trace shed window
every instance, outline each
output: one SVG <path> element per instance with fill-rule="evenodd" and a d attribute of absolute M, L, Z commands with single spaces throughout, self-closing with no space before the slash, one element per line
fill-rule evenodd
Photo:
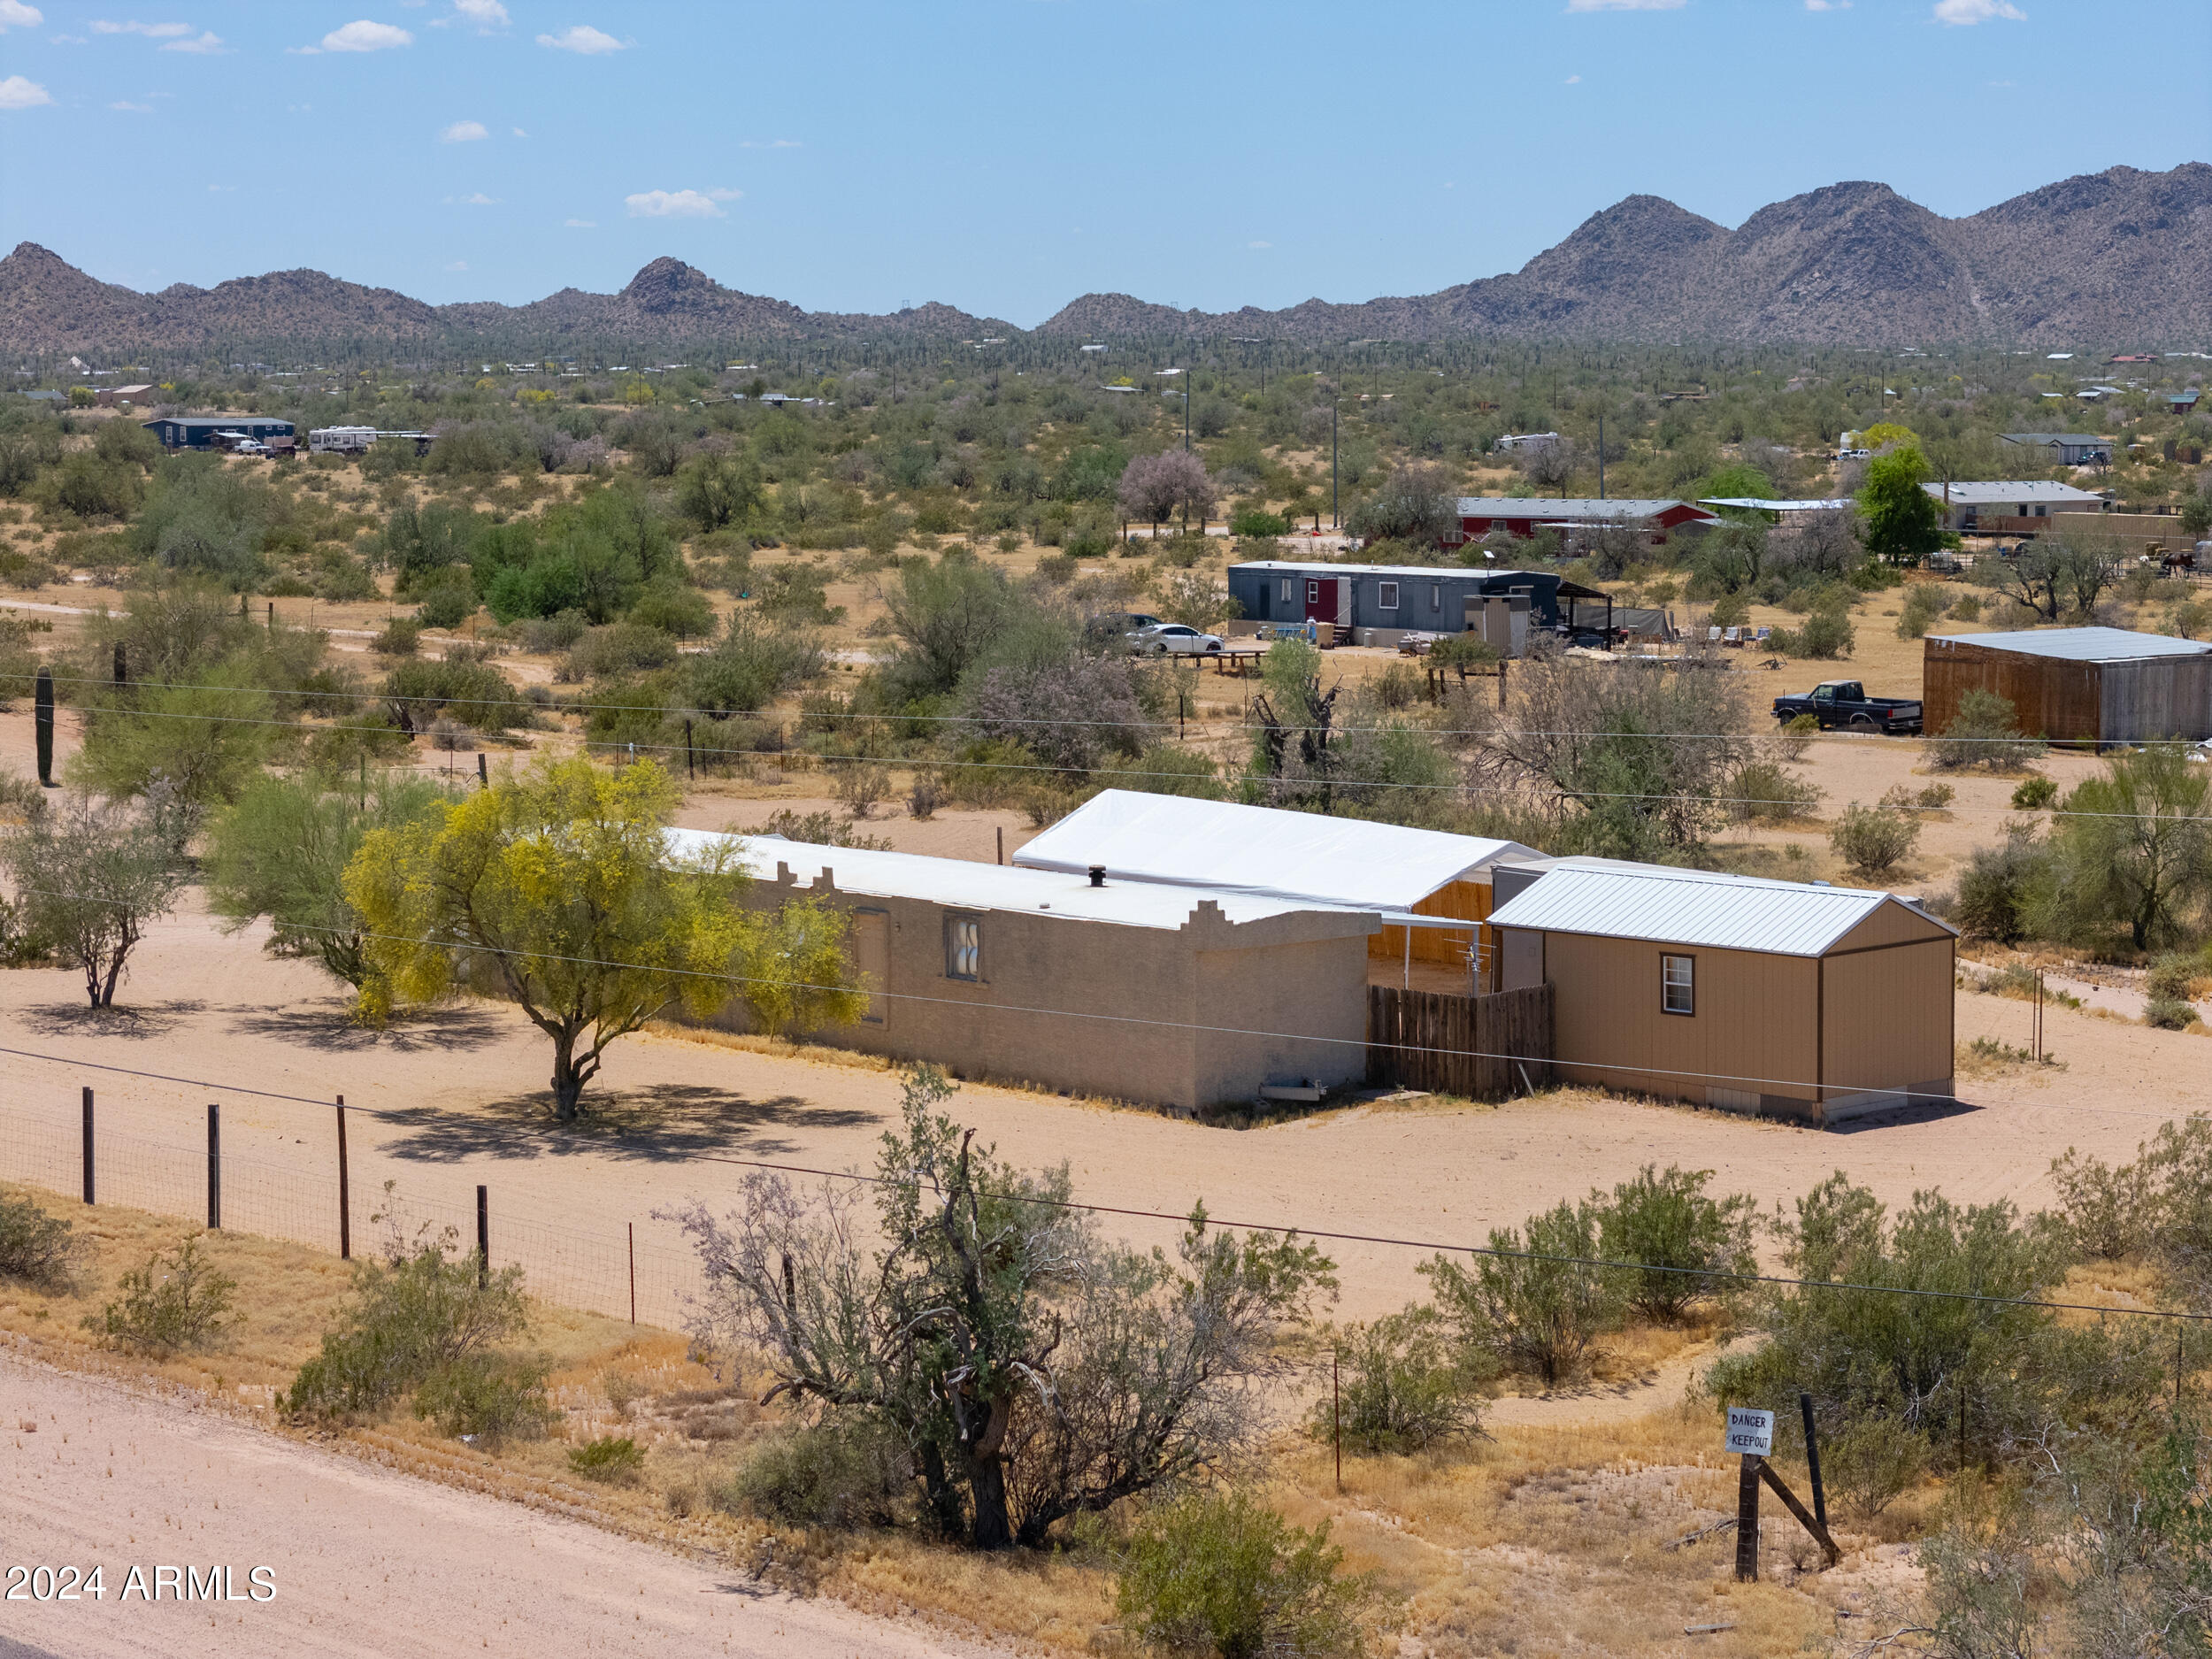
<path fill-rule="evenodd" d="M 1689 956 L 1663 955 L 1663 1012 L 1673 1015 L 1693 1016 L 1694 1012 L 1694 958 Z"/>
<path fill-rule="evenodd" d="M 1309 580 L 1306 584 L 1306 601 L 1309 605 L 1318 603 L 1320 584 L 1317 580 Z"/>
<path fill-rule="evenodd" d="M 1441 610 L 1441 584 L 1432 584 L 1430 595 L 1430 609 L 1434 612 Z"/>
<path fill-rule="evenodd" d="M 950 979 L 971 981 L 980 981 L 980 920 L 977 916 L 949 915 L 946 919 L 946 976 Z"/>
<path fill-rule="evenodd" d="M 1399 605 L 1399 583 L 1394 581 L 1382 581 L 1378 584 L 1378 603 L 1379 608 L 1385 610 L 1396 610 Z"/>
<path fill-rule="evenodd" d="M 1286 604 L 1295 603 L 1295 578 L 1286 577 L 1281 580 L 1280 599 Z"/>

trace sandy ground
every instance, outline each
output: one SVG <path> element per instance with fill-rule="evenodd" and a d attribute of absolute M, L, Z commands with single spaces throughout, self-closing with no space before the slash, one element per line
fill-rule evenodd
<path fill-rule="evenodd" d="M 555 1659 L 559 1655 L 667 1653 L 849 1659 L 926 1659 L 987 1651 L 821 1601 L 768 1594 L 741 1571 L 685 1560 L 578 1522 L 416 1479 L 100 1379 L 62 1372 L 12 1355 L 0 1356 L 0 1506 L 9 1537 L 8 1564 L 104 1568 L 104 1600 L 7 1602 L 4 1632 L 27 1652 L 57 1656 L 220 1655 L 225 1659 L 327 1655 L 444 1655 L 465 1651 Z M 229 1601 L 120 1599 L 131 1567 L 227 1565 Z M 274 1599 L 250 1601 L 249 1573 L 266 1566 Z"/>
<path fill-rule="evenodd" d="M 334 1144 L 328 1109 L 241 1094 L 241 1087 L 349 1103 L 356 1240 L 388 1178 L 414 1210 L 471 1230 L 476 1183 L 488 1186 L 496 1256 L 513 1251 L 557 1298 L 618 1312 L 628 1225 L 636 1227 L 642 1317 L 669 1321 L 690 1260 L 674 1227 L 651 1212 L 695 1195 L 725 1203 L 745 1171 L 718 1158 L 759 1159 L 831 1169 L 870 1164 L 897 1110 L 896 1078 L 867 1066 L 769 1056 L 683 1036 L 639 1035 L 615 1045 L 590 1097 L 596 1114 L 582 1129 L 557 1129 L 547 1117 L 545 1042 L 511 1008 L 471 1003 L 372 1034 L 349 1027 L 328 982 L 307 964 L 265 957 L 253 933 L 227 935 L 189 910 L 157 925 L 126 983 L 127 1011 L 93 1020 L 67 972 L 28 969 L 0 975 L 0 1172 L 74 1191 L 81 1086 L 96 1087 L 104 1196 L 188 1214 L 201 1202 L 205 1103 L 222 1101 L 228 1224 L 334 1243 Z M 1018 1164 L 1069 1164 L 1079 1198 L 1180 1216 L 1199 1198 L 1220 1218 L 1446 1243 L 1467 1241 L 1652 1163 L 1713 1170 L 1718 1188 L 1786 1202 L 1839 1167 L 1895 1203 L 1930 1186 L 1966 1202 L 2048 1202 L 2047 1164 L 2071 1145 L 2124 1158 L 2166 1118 L 2200 1107 L 2212 1045 L 2204 1039 L 2053 1010 L 2046 1042 L 2063 1066 L 1962 1080 L 1970 1109 L 1828 1133 L 1576 1092 L 1494 1107 L 1376 1104 L 1242 1133 L 1035 1093 L 969 1084 L 953 1107 Z M 1329 1245 L 1343 1270 L 1342 1314 L 1371 1317 L 1421 1293 L 1420 1249 L 1348 1240 Z M 2025 1002 L 1962 993 L 1958 1033 L 2024 1046 L 2032 1013 Z M 1173 1224 L 1108 1217 L 1104 1225 L 1144 1243 L 1171 1241 Z M 176 1082 L 92 1070 L 94 1064 L 156 1072 Z"/>

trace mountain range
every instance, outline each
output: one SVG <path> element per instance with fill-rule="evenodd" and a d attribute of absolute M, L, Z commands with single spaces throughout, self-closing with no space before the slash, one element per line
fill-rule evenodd
<path fill-rule="evenodd" d="M 2068 179 L 1961 219 L 1945 219 L 1875 182 L 1837 183 L 1763 208 L 1732 230 L 1654 196 L 1633 196 L 1599 212 L 1519 270 L 1419 296 L 1340 304 L 1315 299 L 1283 310 L 1179 311 L 1121 294 L 1085 294 L 1038 326 L 1040 336 L 1092 339 L 1248 336 L 1310 342 L 1468 338 L 1888 347 L 1948 343 L 2039 345 L 2088 341 L 2201 347 L 2212 334 L 2212 165 L 2192 162 L 2159 173 L 2123 167 Z M 230 350 L 266 342 L 465 348 L 499 342 L 548 351 L 585 343 L 657 345 L 1020 335 L 1014 325 L 935 303 L 885 315 L 821 313 L 726 287 L 677 258 L 656 258 L 612 296 L 567 288 L 520 307 L 486 302 L 437 305 L 303 269 L 146 294 L 94 279 L 42 246 L 26 242 L 0 261 L 0 349 L 19 353 Z"/>

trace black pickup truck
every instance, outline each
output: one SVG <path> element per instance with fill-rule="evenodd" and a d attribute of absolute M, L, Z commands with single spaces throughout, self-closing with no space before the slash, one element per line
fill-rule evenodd
<path fill-rule="evenodd" d="M 1834 681 L 1819 684 L 1809 695 L 1782 696 L 1773 700 L 1772 711 L 1778 723 L 1786 724 L 1801 715 L 1812 714 L 1824 730 L 1843 727 L 1858 731 L 1894 734 L 1919 733 L 1923 730 L 1923 704 L 1917 700 L 1866 697 L 1860 681 Z"/>

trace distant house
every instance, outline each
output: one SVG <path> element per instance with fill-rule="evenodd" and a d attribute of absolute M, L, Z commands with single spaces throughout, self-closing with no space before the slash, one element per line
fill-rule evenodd
<path fill-rule="evenodd" d="M 2016 433 L 2001 434 L 2001 442 L 2011 446 L 2050 450 L 2049 464 L 2070 465 L 2109 465 L 2111 458 L 2111 440 L 2090 434 L 2074 433 Z"/>
<path fill-rule="evenodd" d="M 142 424 L 169 449 L 215 449 L 218 434 L 236 433 L 262 442 L 276 437 L 291 438 L 296 436 L 296 424 L 288 420 L 253 415 L 229 415 L 201 417 L 166 417 Z"/>
<path fill-rule="evenodd" d="M 1456 503 L 1462 541 L 1476 540 L 1498 530 L 1525 540 L 1547 526 L 1560 531 L 1622 524 L 1649 534 L 1654 544 L 1663 543 L 1670 531 L 1711 523 L 1717 516 L 1697 505 L 1682 500 L 1640 498 L 1520 498 L 1517 497 L 1459 497 Z"/>
<path fill-rule="evenodd" d="M 30 400 L 44 403 L 61 403 L 66 401 L 65 394 L 58 390 L 48 388 L 28 390 L 26 395 Z"/>
<path fill-rule="evenodd" d="M 1510 657 L 1522 655 L 1530 628 L 1612 634 L 1612 602 L 1606 594 L 1572 583 L 1553 571 L 1412 565 L 1402 566 L 1268 560 L 1232 565 L 1227 571 L 1227 586 L 1245 618 L 1279 626 L 1325 622 L 1360 636 L 1362 643 L 1393 645 L 1409 633 L 1475 633 Z"/>
<path fill-rule="evenodd" d="M 1552 432 L 1501 435 L 1495 442 L 1494 448 L 1509 451 L 1546 446 L 1559 440 L 1559 433 Z"/>
<path fill-rule="evenodd" d="M 2030 533 L 2037 526 L 2017 521 L 2046 518 L 2055 514 L 2106 511 L 2110 504 L 2104 495 L 2052 480 L 2000 480 L 1923 484 L 1926 492 L 1945 504 L 1946 527 L 1963 534 Z"/>
<path fill-rule="evenodd" d="M 158 388 L 151 384 L 137 383 L 96 390 L 96 403 L 102 407 L 121 404 L 141 403 L 152 401 Z"/>
<path fill-rule="evenodd" d="M 2170 395 L 2167 401 L 2175 413 L 2185 415 L 2194 411 L 2200 397 L 2199 388 L 2192 387 L 2179 393 Z"/>

